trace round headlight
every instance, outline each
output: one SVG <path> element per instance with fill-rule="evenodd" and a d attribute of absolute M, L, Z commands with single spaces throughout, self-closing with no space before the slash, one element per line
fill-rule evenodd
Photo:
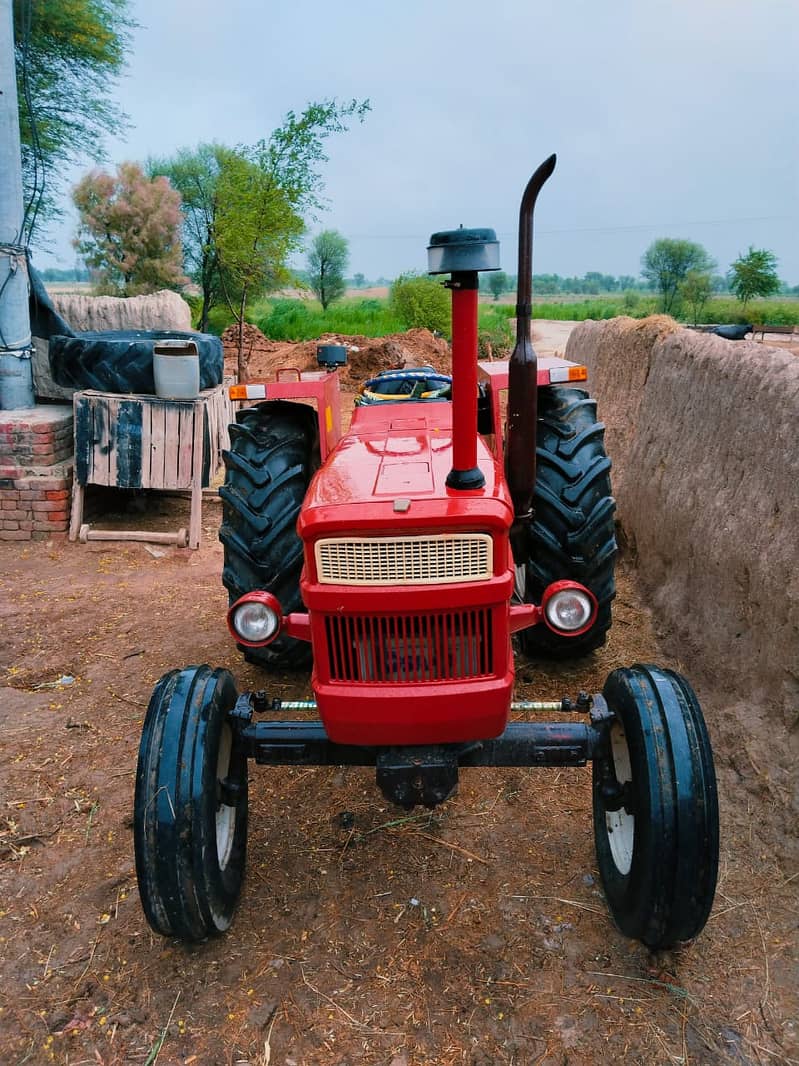
<path fill-rule="evenodd" d="M 545 613 L 548 624 L 554 629 L 568 633 L 576 633 L 584 629 L 591 623 L 595 610 L 595 605 L 587 590 L 573 587 L 569 587 L 555 592 L 547 598 L 545 605 Z"/>
<path fill-rule="evenodd" d="M 281 623 L 280 615 L 270 606 L 260 601 L 248 600 L 235 607 L 231 617 L 231 623 L 236 635 L 249 644 L 264 644 L 269 642 L 278 634 Z"/>

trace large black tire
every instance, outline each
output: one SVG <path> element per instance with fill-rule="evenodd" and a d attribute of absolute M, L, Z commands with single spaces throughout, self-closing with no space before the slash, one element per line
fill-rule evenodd
<path fill-rule="evenodd" d="M 238 695 L 230 672 L 201 666 L 167 672 L 156 685 L 148 708 L 140 744 L 134 803 L 134 835 L 137 878 L 144 912 L 151 927 L 160 934 L 194 942 L 224 932 L 231 923 L 243 881 L 246 857 L 247 817 L 247 759 L 237 748 L 227 716 Z"/>
<path fill-rule="evenodd" d="M 599 603 L 596 621 L 584 634 L 573 637 L 561 636 L 542 624 L 519 632 L 521 648 L 527 655 L 561 658 L 581 656 L 604 644 L 611 621 L 611 602 L 615 594 L 614 564 L 617 551 L 614 527 L 615 502 L 610 492 L 610 462 L 604 449 L 604 425 L 596 420 L 596 402 L 580 389 L 554 386 L 538 390 L 537 462 L 533 520 L 528 529 L 526 558 L 516 560 L 518 584 L 524 601 L 540 603 L 543 592 L 554 581 L 568 579 L 583 583 L 594 595 Z"/>
<path fill-rule="evenodd" d="M 200 372 L 200 388 L 204 390 L 222 383 L 223 365 L 223 350 L 220 338 L 212 335 L 178 330 L 162 330 L 156 331 L 128 330 L 124 331 L 86 332 L 70 336 L 52 335 L 49 340 L 49 357 L 54 381 L 60 386 L 78 389 L 92 389 L 116 393 L 154 394 L 153 346 L 156 341 L 168 339 L 193 340 L 197 346 Z"/>
<path fill-rule="evenodd" d="M 717 878 L 719 850 L 718 804 L 712 752 L 700 706 L 690 685 L 680 674 L 637 663 L 633 668 L 616 670 L 609 676 L 602 692 L 616 719 L 610 730 L 610 749 L 603 769 L 601 754 L 593 762 L 593 800 L 595 842 L 599 869 L 611 913 L 620 930 L 654 950 L 667 948 L 696 936 L 705 925 L 712 906 Z M 607 793 L 607 770 L 622 786 L 621 798 L 613 800 Z"/>
<path fill-rule="evenodd" d="M 308 406 L 276 401 L 238 412 L 236 424 L 230 427 L 231 449 L 223 453 L 226 470 L 225 484 L 219 489 L 223 504 L 223 519 L 219 535 L 224 547 L 223 583 L 228 590 L 231 604 L 245 593 L 259 588 L 275 594 L 285 614 L 303 609 L 299 583 L 303 560 L 302 543 L 296 530 L 298 515 L 312 475 L 318 463 L 318 436 L 315 414 Z M 263 649 L 239 646 L 247 660 L 272 670 L 305 669 L 311 662 L 311 644 L 282 635 Z"/>

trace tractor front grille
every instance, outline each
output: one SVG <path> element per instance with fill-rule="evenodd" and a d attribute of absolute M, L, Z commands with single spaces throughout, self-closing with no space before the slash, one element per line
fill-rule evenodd
<path fill-rule="evenodd" d="M 372 585 L 417 585 L 489 580 L 492 575 L 493 563 L 492 540 L 488 534 L 460 533 L 419 536 L 350 538 L 329 538 L 316 541 L 315 552 L 318 581 L 323 584 Z"/>
<path fill-rule="evenodd" d="M 331 681 L 378 684 L 419 683 L 493 676 L 491 611 L 485 608 L 454 611 L 434 612 L 411 616 L 358 616 L 332 615 L 325 618 Z"/>

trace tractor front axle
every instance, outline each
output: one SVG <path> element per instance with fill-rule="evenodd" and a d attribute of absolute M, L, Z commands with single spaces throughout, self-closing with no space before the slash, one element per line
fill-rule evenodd
<path fill-rule="evenodd" d="M 378 786 L 388 800 L 408 809 L 418 803 L 432 808 L 447 799 L 457 787 L 459 766 L 522 767 L 548 767 L 581 766 L 607 750 L 607 729 L 612 717 L 600 695 L 588 699 L 582 692 L 577 699 L 537 703 L 526 701 L 519 706 L 533 710 L 590 711 L 590 722 L 511 722 L 499 737 L 465 743 L 384 747 L 339 744 L 330 740 L 320 720 L 253 720 L 254 713 L 288 708 L 279 701 L 271 701 L 262 693 L 243 693 L 228 716 L 235 733 L 238 752 L 262 765 L 321 766 L 325 765 L 375 766 Z M 294 701 L 293 707 L 314 708 L 312 701 Z"/>

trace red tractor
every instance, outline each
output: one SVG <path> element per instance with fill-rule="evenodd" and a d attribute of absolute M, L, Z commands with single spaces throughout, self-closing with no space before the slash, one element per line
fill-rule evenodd
<path fill-rule="evenodd" d="M 141 741 L 135 796 L 135 851 L 140 894 L 147 920 L 161 934 L 192 941 L 225 931 L 231 923 L 244 875 L 247 823 L 248 758 L 265 765 L 373 765 L 383 795 L 405 808 L 442 803 L 454 792 L 462 766 L 593 766 L 594 827 L 598 863 L 611 913 L 622 931 L 655 949 L 692 938 L 704 927 L 713 901 L 718 866 L 718 811 L 712 754 L 700 707 L 687 680 L 673 672 L 644 664 L 611 672 L 601 694 L 545 703 L 513 702 L 513 634 L 526 653 L 583 655 L 603 643 L 609 626 L 616 549 L 607 458 L 593 400 L 579 387 L 587 370 L 561 358 L 537 358 L 530 339 L 533 211 L 538 192 L 555 167 L 554 155 L 532 176 L 521 201 L 516 345 L 509 362 L 477 363 L 478 272 L 500 267 L 494 231 L 462 229 L 434 234 L 428 250 L 430 273 L 448 275 L 452 298 L 452 379 L 427 368 L 382 374 L 363 390 L 348 433 L 341 434 L 337 371 L 279 373 L 275 382 L 234 386 L 234 398 L 261 401 L 240 411 L 232 429 L 223 499 L 224 582 L 230 593 L 229 628 L 247 658 L 275 671 L 312 664 L 313 701 L 283 705 L 260 692 L 238 693 L 230 672 L 205 665 L 171 671 L 158 682 L 149 705 Z M 583 712 L 584 721 L 509 721 L 510 710 Z M 282 720 L 278 711 L 317 708 L 319 720 Z M 337 364 L 344 352 L 321 348 L 321 361 Z"/>

